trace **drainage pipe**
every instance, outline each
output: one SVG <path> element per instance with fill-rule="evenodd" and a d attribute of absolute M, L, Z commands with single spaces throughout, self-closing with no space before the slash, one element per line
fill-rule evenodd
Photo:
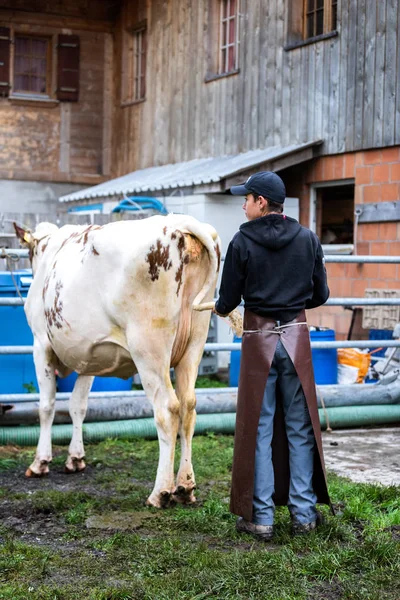
<path fill-rule="evenodd" d="M 367 406 L 339 407 L 327 409 L 331 428 L 362 427 L 373 425 L 391 424 L 400 423 L 400 405 L 384 406 Z M 132 439 L 137 438 L 156 439 L 157 435 L 154 419 L 149 418 L 96 423 L 88 423 L 83 425 L 83 433 L 84 441 L 88 443 L 101 441 L 107 438 Z M 224 434 L 234 434 L 236 414 L 232 413 L 219 414 L 198 415 L 195 428 L 195 434 L 203 434 L 209 432 Z M 24 426 L 20 427 L 0 427 L 0 445 L 13 444 L 21 446 L 36 446 L 39 435 L 39 426 Z M 72 434 L 72 425 L 55 425 L 52 429 L 52 439 L 55 444 L 68 444 Z M 323 412 L 320 408 L 319 413 L 322 429 L 327 428 Z"/>
<path fill-rule="evenodd" d="M 400 381 L 397 377 L 393 382 L 393 374 L 389 374 L 377 384 L 329 385 L 317 386 L 318 407 L 322 407 L 321 397 L 326 408 L 378 405 L 400 405 Z M 89 397 L 86 423 L 95 422 L 147 418 L 153 416 L 153 407 L 141 390 L 131 392 L 101 392 L 93 393 Z M 9 394 L 0 397 L 0 425 L 6 425 L 35 424 L 39 422 L 39 394 Z M 212 414 L 236 412 L 237 396 L 237 388 L 206 388 L 196 390 L 197 402 L 196 410 L 198 414 Z M 59 393 L 57 398 L 54 424 L 70 423 L 68 403 L 69 393 Z"/>

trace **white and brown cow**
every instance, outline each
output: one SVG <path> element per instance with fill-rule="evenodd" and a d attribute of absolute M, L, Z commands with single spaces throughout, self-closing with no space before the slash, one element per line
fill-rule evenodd
<path fill-rule="evenodd" d="M 33 234 L 16 227 L 20 240 L 29 247 L 34 277 L 26 301 L 25 310 L 34 338 L 34 360 L 40 391 L 40 436 L 35 459 L 26 472 L 26 476 L 45 475 L 52 459 L 51 430 L 55 406 L 55 370 L 65 375 L 74 370 L 79 374 L 70 399 L 70 413 L 73 425 L 73 433 L 65 468 L 69 472 L 85 469 L 82 425 L 86 412 L 88 395 L 95 375 L 129 377 L 138 371 L 147 396 L 153 405 L 160 450 L 158 469 L 154 489 L 146 502 L 157 507 L 167 504 L 172 495 L 182 502 L 193 502 L 195 483 L 191 455 L 191 445 L 195 421 L 195 382 L 208 330 L 210 313 L 192 311 L 193 304 L 212 299 L 219 267 L 220 241 L 215 230 L 210 226 L 185 215 L 167 215 L 136 221 L 122 221 L 100 226 L 65 226 L 60 229 L 49 223 L 41 223 Z M 180 467 L 174 483 L 174 453 L 178 431 L 180 435 L 182 449 Z M 171 386 L 170 366 L 175 368 L 176 390 Z"/>

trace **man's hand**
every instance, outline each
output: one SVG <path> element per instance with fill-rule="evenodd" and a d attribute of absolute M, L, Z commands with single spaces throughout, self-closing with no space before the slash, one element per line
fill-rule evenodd
<path fill-rule="evenodd" d="M 230 314 L 229 313 L 223 314 L 219 313 L 215 308 L 215 306 L 212 310 L 212 312 L 218 316 L 222 317 L 226 317 Z"/>

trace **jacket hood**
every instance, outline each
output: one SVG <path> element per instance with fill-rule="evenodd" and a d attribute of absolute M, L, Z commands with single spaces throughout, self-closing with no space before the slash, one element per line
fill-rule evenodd
<path fill-rule="evenodd" d="M 242 234 L 257 243 L 271 250 L 278 250 L 289 244 L 299 233 L 302 227 L 295 219 L 282 214 L 270 214 L 242 224 L 239 229 Z"/>

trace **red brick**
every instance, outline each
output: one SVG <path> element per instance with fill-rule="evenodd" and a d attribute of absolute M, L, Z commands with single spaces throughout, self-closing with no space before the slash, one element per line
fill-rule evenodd
<path fill-rule="evenodd" d="M 398 162 L 390 165 L 390 181 L 400 181 L 400 162 Z"/>
<path fill-rule="evenodd" d="M 382 161 L 385 162 L 389 163 L 391 162 L 395 162 L 399 160 L 399 147 L 395 147 L 391 148 L 386 148 L 382 150 Z"/>
<path fill-rule="evenodd" d="M 323 170 L 323 180 L 325 181 L 334 179 L 334 157 L 332 156 L 326 156 L 328 157 L 324 157 Z"/>
<path fill-rule="evenodd" d="M 381 150 L 371 150 L 369 151 L 365 151 L 364 153 L 364 157 L 363 159 L 364 165 L 375 164 L 380 164 L 382 161 L 382 154 Z"/>
<path fill-rule="evenodd" d="M 379 239 L 382 240 L 386 240 L 387 242 L 392 241 L 397 241 L 397 223 L 389 222 L 379 223 Z"/>
<path fill-rule="evenodd" d="M 381 187 L 381 200 L 384 201 L 394 201 L 399 199 L 399 187 L 397 183 L 391 183 L 389 184 L 382 184 Z"/>
<path fill-rule="evenodd" d="M 379 264 L 371 263 L 373 264 L 364 264 L 361 268 L 361 272 L 360 276 L 365 279 L 367 279 L 378 278 L 379 274 Z"/>
<path fill-rule="evenodd" d="M 388 246 L 389 244 L 388 254 L 392 256 L 400 256 L 400 242 L 389 242 Z"/>
<path fill-rule="evenodd" d="M 364 203 L 376 203 L 380 201 L 381 199 L 381 185 L 365 185 L 367 186 L 363 186 L 363 199 Z"/>
<path fill-rule="evenodd" d="M 360 234 L 363 241 L 379 241 L 379 223 L 368 223 L 366 224 L 359 224 L 359 230 Z"/>
<path fill-rule="evenodd" d="M 319 158 L 314 165 L 314 168 L 313 168 L 311 173 L 310 174 L 311 179 L 309 178 L 308 177 L 307 181 L 316 182 L 320 182 L 324 180 L 323 175 L 323 160 L 325 159 Z"/>
<path fill-rule="evenodd" d="M 327 273 L 328 277 L 344 277 L 345 275 L 345 269 L 346 265 L 342 263 L 326 263 L 326 265 Z"/>
<path fill-rule="evenodd" d="M 397 265 L 393 264 L 380 264 L 379 267 L 379 278 L 382 279 L 389 280 L 398 278 L 397 277 Z"/>
<path fill-rule="evenodd" d="M 387 288 L 389 289 L 392 287 L 397 287 L 394 285 L 398 282 L 392 281 L 390 281 L 390 283 L 385 280 L 379 279 L 372 279 L 374 280 L 370 280 L 369 285 L 370 288 L 374 288 L 383 289 Z"/>
<path fill-rule="evenodd" d="M 354 297 L 363 297 L 365 292 L 366 287 L 366 281 L 362 279 L 358 279 L 353 281 L 352 287 L 352 291 L 351 295 Z"/>
<path fill-rule="evenodd" d="M 341 281 L 340 278 L 336 278 L 328 277 L 328 284 L 330 291 L 330 296 L 332 297 L 336 297 L 340 296 L 341 292 L 340 291 L 340 285 Z"/>
<path fill-rule="evenodd" d="M 364 152 L 357 152 L 355 155 L 355 164 L 357 166 L 355 167 L 364 165 Z"/>
<path fill-rule="evenodd" d="M 362 204 L 363 202 L 363 187 L 365 186 L 360 185 L 356 185 L 355 188 L 355 194 L 354 198 L 355 204 Z"/>
<path fill-rule="evenodd" d="M 370 248 L 370 254 L 376 256 L 383 256 L 388 254 L 388 248 L 389 246 L 387 242 L 374 242 L 376 243 L 371 243 Z"/>
<path fill-rule="evenodd" d="M 344 175 L 343 176 L 344 168 L 344 158 L 343 154 L 338 156 L 334 157 L 334 179 L 339 179 L 337 180 L 343 179 Z"/>
<path fill-rule="evenodd" d="M 362 266 L 358 263 L 349 263 L 351 264 L 346 264 L 345 275 L 346 277 L 351 278 L 359 278 L 361 275 L 361 270 Z"/>
<path fill-rule="evenodd" d="M 342 297 L 350 297 L 352 292 L 352 286 L 353 280 L 348 278 L 342 278 L 341 280 L 340 278 L 339 296 Z M 328 286 L 329 284 L 329 279 L 328 281 Z"/>
<path fill-rule="evenodd" d="M 356 157 L 354 153 L 350 154 L 346 154 L 344 158 L 344 175 L 343 173 L 344 178 L 354 178 L 355 176 L 355 161 Z"/>
<path fill-rule="evenodd" d="M 355 171 L 355 181 L 356 185 L 367 184 L 371 183 L 372 177 L 372 168 L 370 167 L 357 167 Z"/>
<path fill-rule="evenodd" d="M 369 255 L 370 253 L 370 244 L 367 242 L 359 242 L 357 239 L 357 254 L 360 255 Z"/>
<path fill-rule="evenodd" d="M 373 167 L 373 182 L 376 183 L 385 183 L 389 181 L 389 165 L 387 164 L 382 164 Z"/>

